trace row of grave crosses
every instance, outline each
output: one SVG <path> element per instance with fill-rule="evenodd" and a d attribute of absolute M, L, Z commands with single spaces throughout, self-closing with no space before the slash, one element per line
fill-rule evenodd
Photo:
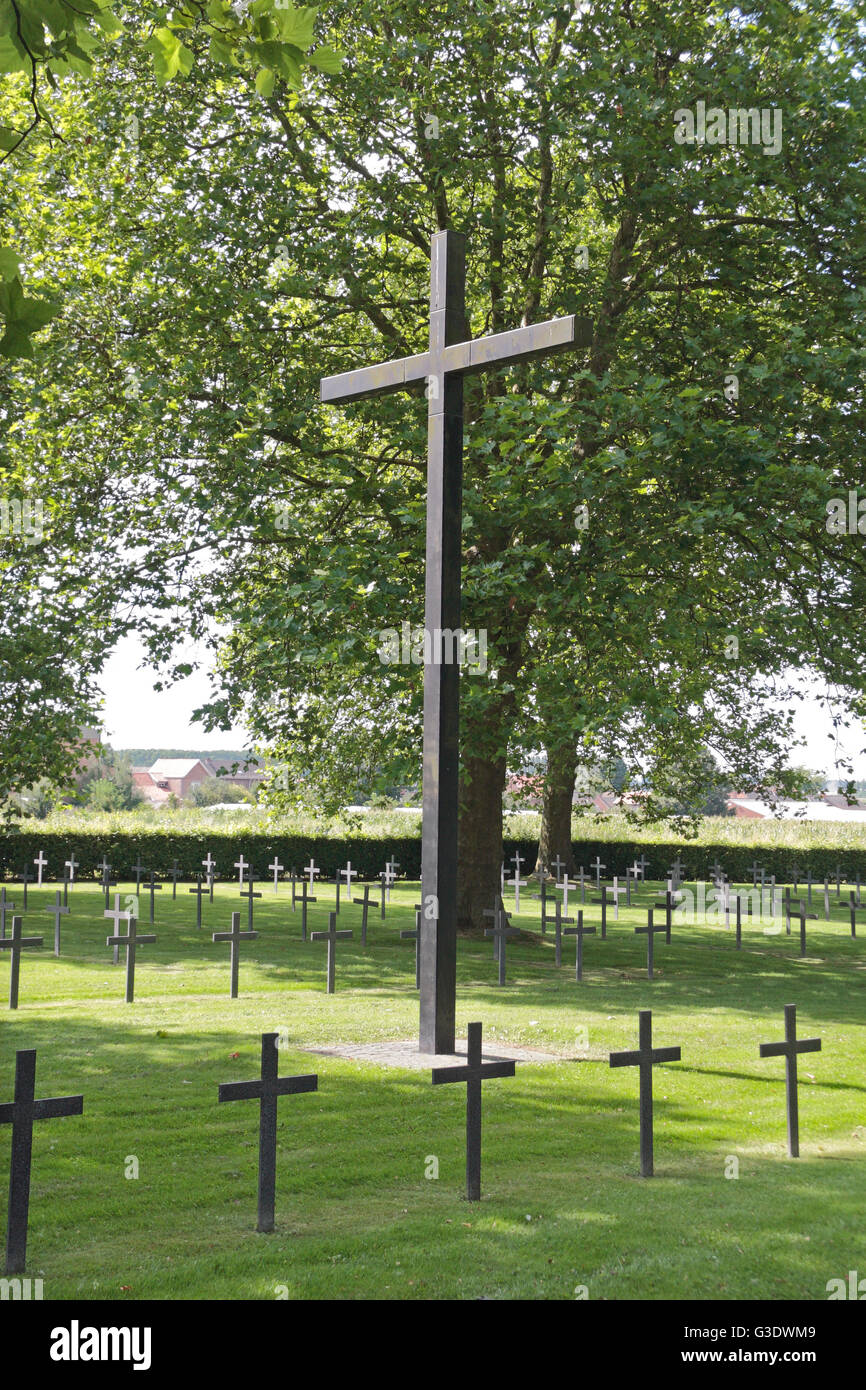
<path fill-rule="evenodd" d="M 335 876 L 337 891 L 336 910 L 329 913 L 329 931 L 307 933 L 307 907 L 318 900 L 307 891 L 321 872 L 312 859 L 306 867 L 300 894 L 296 892 L 296 877 L 292 876 L 292 910 L 301 903 L 301 940 L 327 941 L 327 993 L 335 992 L 335 949 L 337 940 L 353 938 L 353 930 L 336 931 L 336 919 L 340 906 L 339 890 L 343 876 L 350 896 L 353 878 L 360 872 L 352 869 L 351 862 Z M 140 935 L 134 905 L 122 910 L 120 893 L 114 893 L 114 908 L 106 907 L 103 915 L 112 921 L 115 932 L 106 939 L 106 945 L 113 948 L 113 964 L 118 966 L 120 946 L 126 947 L 126 1003 L 133 1003 L 137 947 L 157 941 L 154 934 Z M 0 947 L 10 952 L 9 1009 L 18 1009 L 21 950 L 44 945 L 43 936 L 23 936 L 23 917 L 13 915 L 11 935 L 6 936 L 6 917 L 15 905 L 7 899 L 5 886 L 0 886 Z M 231 943 L 231 998 L 237 998 L 240 942 L 259 938 L 253 927 L 253 902 L 263 895 L 254 890 L 254 878 L 245 876 L 250 867 L 241 857 L 234 867 L 239 869 L 240 895 L 248 901 L 247 930 L 240 931 L 240 913 L 232 913 L 232 931 L 213 933 L 213 941 Z M 71 912 L 58 890 L 54 904 L 45 909 L 54 919 L 54 955 L 61 955 L 60 919 Z M 386 896 L 397 879 L 398 862 L 391 858 L 379 878 L 381 917 L 385 919 Z M 369 884 L 364 884 L 362 896 L 351 900 L 362 907 L 360 934 L 362 945 L 367 945 L 368 918 L 371 905 Z M 416 906 L 415 931 L 401 931 L 401 937 L 413 937 L 416 943 L 415 964 L 416 989 L 420 987 L 420 906 Z M 197 928 L 202 929 L 202 898 L 208 891 L 198 873 L 196 887 L 189 890 L 197 899 Z M 151 890 L 150 921 L 154 922 L 154 898 Z M 212 874 L 211 857 L 208 853 L 207 869 Z M 126 935 L 121 934 L 120 922 L 126 923 Z M 110 867 L 106 863 L 103 874 L 110 875 Z"/>
<path fill-rule="evenodd" d="M 36 1050 L 17 1051 L 13 1101 L 0 1104 L 0 1124 L 12 1125 L 11 1161 L 5 1266 L 7 1275 L 25 1273 L 29 1209 L 33 1122 L 83 1114 L 83 1095 L 36 1100 Z M 270 1234 L 275 1228 L 277 1137 L 277 1101 L 282 1096 L 312 1093 L 318 1091 L 318 1073 L 279 1077 L 279 1034 L 261 1034 L 261 1059 L 259 1079 L 219 1084 L 218 1103 L 256 1099 L 259 1103 L 259 1150 L 257 1231 Z M 466 1194 L 469 1201 L 478 1201 L 481 1194 L 481 1123 L 483 1082 L 516 1076 L 516 1062 L 500 1058 L 483 1058 L 481 1022 L 469 1023 L 466 1061 L 432 1069 L 432 1085 L 458 1083 L 466 1085 Z M 638 1067 L 639 1087 L 640 1175 L 648 1178 L 654 1175 L 653 1128 L 653 1067 L 659 1064 L 682 1061 L 680 1046 L 653 1047 L 651 1010 L 640 1010 L 637 1049 L 609 1053 L 610 1068 Z M 821 1051 L 821 1038 L 797 1038 L 795 1004 L 785 1005 L 785 1040 L 759 1044 L 759 1058 L 784 1057 L 786 1073 L 787 1140 L 789 1157 L 799 1157 L 799 1129 L 797 1057 L 802 1053 Z M 233 932 L 240 915 L 233 913 Z"/>

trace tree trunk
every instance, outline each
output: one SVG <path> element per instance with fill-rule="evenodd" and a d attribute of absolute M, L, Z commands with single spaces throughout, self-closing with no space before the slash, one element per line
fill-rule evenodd
<path fill-rule="evenodd" d="M 493 926 L 492 920 L 483 918 L 484 910 L 495 907 L 500 888 L 503 821 L 502 808 L 506 774 L 506 760 L 504 756 L 498 758 L 464 757 L 461 777 L 458 864 L 458 903 L 457 930 Z"/>
<path fill-rule="evenodd" d="M 546 748 L 547 764 L 544 786 L 541 825 L 536 872 L 542 867 L 549 869 L 558 854 L 567 874 L 572 875 L 575 869 L 571 836 L 571 819 L 577 760 L 576 746 L 572 743 Z"/>

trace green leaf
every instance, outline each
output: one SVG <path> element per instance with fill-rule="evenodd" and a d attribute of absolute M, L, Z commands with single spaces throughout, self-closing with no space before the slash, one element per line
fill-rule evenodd
<path fill-rule="evenodd" d="M 309 61 L 312 65 L 329 74 L 339 74 L 346 55 L 326 45 L 320 45 L 309 57 Z"/>
<path fill-rule="evenodd" d="M 273 71 L 264 67 L 257 74 L 255 80 L 255 87 L 259 94 L 265 98 L 270 98 L 273 94 L 275 82 L 275 75 Z"/>
<path fill-rule="evenodd" d="M 19 274 L 19 260 L 17 254 L 10 248 L 0 247 L 0 280 L 7 281 L 13 280 Z"/>
<path fill-rule="evenodd" d="M 171 29 L 162 28 L 155 31 L 154 35 L 146 41 L 145 48 L 153 54 L 155 72 L 159 85 L 164 85 L 180 72 L 187 76 L 191 70 L 193 62 L 193 53 L 184 46 Z"/>
<path fill-rule="evenodd" d="M 291 44 L 305 52 L 311 47 L 314 41 L 314 26 L 318 13 L 318 7 L 299 7 L 289 6 L 285 8 L 275 8 L 273 14 L 282 41 Z"/>

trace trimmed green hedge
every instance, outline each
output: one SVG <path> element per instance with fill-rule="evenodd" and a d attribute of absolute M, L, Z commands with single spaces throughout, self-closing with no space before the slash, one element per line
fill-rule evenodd
<path fill-rule="evenodd" d="M 313 857 L 325 877 L 332 877 L 349 860 L 369 881 L 377 877 L 391 856 L 397 860 L 401 876 L 420 879 L 421 843 L 418 835 L 329 837 L 212 830 L 180 834 L 156 828 L 133 833 L 76 832 L 72 833 L 18 832 L 0 837 L 0 878 L 17 878 L 26 863 L 35 877 L 33 862 L 41 849 L 48 860 L 45 876 L 54 881 L 62 878 L 64 861 L 73 853 L 79 864 L 76 879 L 96 878 L 103 853 L 122 879 L 128 878 L 139 854 L 143 865 L 161 877 L 169 875 L 176 858 L 182 878 L 192 880 L 210 851 L 216 863 L 217 874 L 223 880 L 235 877 L 234 863 L 242 853 L 260 881 L 270 876 L 267 867 L 276 855 L 285 869 L 300 868 Z M 597 839 L 574 842 L 575 861 L 589 871 L 590 863 L 599 855 L 608 879 L 614 874 L 624 877 L 627 868 L 642 852 L 648 860 L 647 877 L 661 880 L 678 853 L 686 868 L 684 877 L 710 879 L 710 866 L 716 859 L 735 882 L 752 882 L 751 863 L 756 861 L 781 882 L 791 881 L 795 863 L 803 875 L 810 869 L 814 878 L 835 877 L 837 864 L 846 882 L 858 872 L 866 872 L 866 852 L 854 849 L 769 847 L 679 844 L 675 840 L 646 843 Z M 537 852 L 537 840 L 507 839 L 504 844 L 508 878 L 513 874 L 512 856 L 518 851 L 523 858 L 522 875 L 531 872 Z"/>

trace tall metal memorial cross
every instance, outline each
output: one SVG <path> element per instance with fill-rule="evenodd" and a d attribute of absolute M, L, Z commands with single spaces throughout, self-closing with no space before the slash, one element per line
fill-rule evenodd
<path fill-rule="evenodd" d="M 422 866 L 422 897 L 426 908 L 433 903 L 436 916 L 424 916 L 421 941 L 420 1052 L 452 1055 L 455 1050 L 459 684 L 459 665 L 440 660 L 444 633 L 455 634 L 461 625 L 461 540 L 463 448 L 463 377 L 590 343 L 591 322 L 569 316 L 469 341 L 465 309 L 465 236 L 446 230 L 432 236 L 429 349 L 417 355 L 321 379 L 321 401 L 335 405 L 398 391 L 426 381 L 428 402 L 428 443 L 426 533 L 425 628 L 432 652 L 439 658 L 424 665 Z"/>

